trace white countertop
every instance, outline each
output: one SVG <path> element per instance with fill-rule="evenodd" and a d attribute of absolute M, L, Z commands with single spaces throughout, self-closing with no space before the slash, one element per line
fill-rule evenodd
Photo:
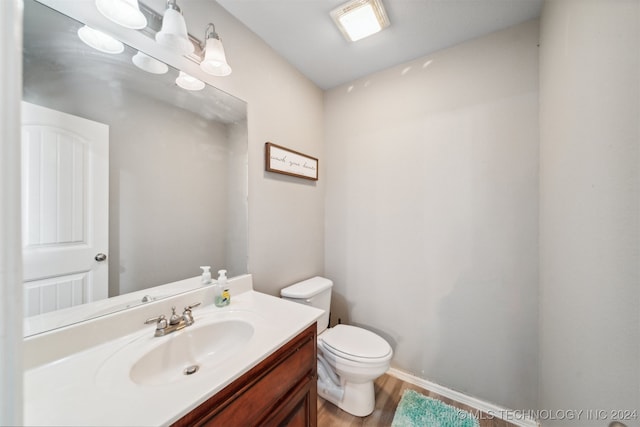
<path fill-rule="evenodd" d="M 320 310 L 249 290 L 232 296 L 231 305 L 223 308 L 207 305 L 192 310 L 196 324 L 163 337 L 153 337 L 155 325 L 149 325 L 122 336 L 31 368 L 25 372 L 24 380 L 25 396 L 24 425 L 141 426 L 167 425 L 176 421 L 256 365 L 315 321 L 322 314 Z M 195 374 L 166 385 L 139 385 L 130 380 L 128 374 L 131 362 L 122 354 L 135 356 L 180 333 L 188 333 L 189 329 L 212 319 L 228 320 L 242 319 L 253 324 L 254 334 L 241 350 L 214 367 L 202 368 Z M 139 322 L 140 315 L 124 312 L 119 316 L 130 316 L 132 322 Z M 96 332 L 95 328 L 79 328 L 79 333 Z M 186 298 L 202 296 L 195 293 Z M 47 343 L 53 342 L 50 336 Z"/>

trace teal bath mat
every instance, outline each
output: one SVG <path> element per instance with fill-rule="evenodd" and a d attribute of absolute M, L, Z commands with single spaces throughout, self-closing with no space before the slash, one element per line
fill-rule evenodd
<path fill-rule="evenodd" d="M 430 398 L 412 390 L 405 390 L 396 410 L 392 423 L 392 427 L 479 427 L 479 422 L 470 412 L 462 410 L 446 404 L 436 399 Z"/>

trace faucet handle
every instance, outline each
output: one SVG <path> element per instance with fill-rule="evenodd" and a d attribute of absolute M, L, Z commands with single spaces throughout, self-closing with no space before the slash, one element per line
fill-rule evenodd
<path fill-rule="evenodd" d="M 198 303 L 194 303 L 184 308 L 184 311 L 189 311 L 198 306 L 201 305 L 201 302 L 196 302 Z"/>
<path fill-rule="evenodd" d="M 144 323 L 147 324 L 156 323 L 156 329 L 162 329 L 167 327 L 167 323 L 165 315 L 160 315 L 155 317 L 147 319 Z"/>
<path fill-rule="evenodd" d="M 184 308 L 184 310 L 182 316 L 187 326 L 193 325 L 194 321 L 194 320 L 191 309 L 198 306 L 202 303 L 198 302 L 198 303 L 192 304 Z"/>

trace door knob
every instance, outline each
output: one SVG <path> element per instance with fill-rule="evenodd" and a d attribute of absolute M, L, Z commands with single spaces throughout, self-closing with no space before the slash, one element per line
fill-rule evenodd
<path fill-rule="evenodd" d="M 106 260 L 108 256 L 102 253 L 98 253 L 95 257 L 94 259 L 99 262 L 102 262 Z"/>

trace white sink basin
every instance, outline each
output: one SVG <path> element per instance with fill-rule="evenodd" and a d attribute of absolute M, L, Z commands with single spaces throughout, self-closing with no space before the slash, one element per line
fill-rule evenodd
<path fill-rule="evenodd" d="M 215 366 L 236 353 L 250 340 L 254 332 L 254 328 L 250 323 L 240 320 L 227 320 L 203 325 L 195 324 L 184 329 L 156 339 L 163 342 L 139 358 L 132 366 L 130 372 L 130 377 L 133 382 L 142 385 L 164 385 L 184 380 L 186 376 L 197 375 L 208 367 Z"/>
<path fill-rule="evenodd" d="M 256 341 L 261 317 L 249 311 L 236 311 L 218 312 L 210 310 L 206 312 L 194 311 L 195 323 L 181 330 L 158 337 L 153 336 L 154 330 L 151 326 L 131 340 L 124 341 L 118 350 L 105 359 L 96 373 L 96 384 L 109 389 L 117 387 L 134 388 L 144 387 L 163 388 L 203 381 L 208 377 L 215 376 L 252 345 L 261 340 Z"/>

